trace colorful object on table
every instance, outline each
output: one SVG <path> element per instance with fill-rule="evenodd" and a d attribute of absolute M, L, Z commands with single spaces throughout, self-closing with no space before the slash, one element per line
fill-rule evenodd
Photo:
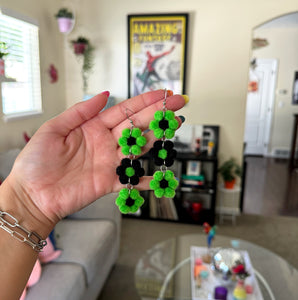
<path fill-rule="evenodd" d="M 196 285 L 199 287 L 201 286 L 202 280 L 203 279 L 207 279 L 209 275 L 208 269 L 203 263 L 202 259 L 198 258 L 195 260 L 194 273 L 194 277 L 196 281 Z"/>
<path fill-rule="evenodd" d="M 174 149 L 174 143 L 165 139 L 170 139 L 174 137 L 176 131 L 179 126 L 178 122 L 175 118 L 174 112 L 170 110 L 167 110 L 166 105 L 167 96 L 168 94 L 165 88 L 165 94 L 163 104 L 163 110 L 156 111 L 154 115 L 154 120 L 150 121 L 149 127 L 153 132 L 155 137 L 160 140 L 155 142 L 153 148 L 149 151 L 153 157 L 155 164 L 160 167 L 160 171 L 156 171 L 153 176 L 153 178 L 150 182 L 150 187 L 154 192 L 155 196 L 158 198 L 164 197 L 169 198 L 174 198 L 175 194 L 175 191 L 178 186 L 178 181 L 176 180 L 173 172 L 166 169 L 173 164 L 177 153 Z"/>
<path fill-rule="evenodd" d="M 54 83 L 58 81 L 58 71 L 54 65 L 52 64 L 51 64 L 48 70 L 49 75 L 51 80 L 51 83 Z"/>
<path fill-rule="evenodd" d="M 227 296 L 228 292 L 227 288 L 223 286 L 217 286 L 216 288 L 215 286 L 214 293 L 214 299 L 219 300 L 227 300 Z"/>
<path fill-rule="evenodd" d="M 211 227 L 206 221 L 205 223 L 203 223 L 204 232 L 207 234 L 207 242 L 208 248 L 211 248 L 211 245 L 213 240 L 215 236 L 217 227 L 215 226 Z"/>
<path fill-rule="evenodd" d="M 241 263 L 236 264 L 238 265 L 232 267 L 232 271 L 234 275 L 235 274 L 238 279 L 243 280 L 247 277 L 249 276 L 249 274 L 246 270 L 245 265 Z"/>
<path fill-rule="evenodd" d="M 119 181 L 123 184 L 126 184 L 126 188 L 124 188 L 120 191 L 116 200 L 116 204 L 121 212 L 125 214 L 130 213 L 136 213 L 142 204 L 143 206 L 144 200 L 138 190 L 133 187 L 138 184 L 139 184 L 139 180 L 145 173 L 144 169 L 143 169 L 139 160 L 135 158 L 136 155 L 140 155 L 142 151 L 141 148 L 146 145 L 147 141 L 142 132 L 140 128 L 135 128 L 133 122 L 129 117 L 126 110 L 127 117 L 131 124 L 131 128 L 125 128 L 122 132 L 122 136 L 119 138 L 118 143 L 121 147 L 121 151 L 123 154 L 129 156 L 121 161 L 121 165 L 117 167 L 116 172 L 119 177 Z"/>
<path fill-rule="evenodd" d="M 239 280 L 233 292 L 233 300 L 245 300 L 247 297 L 246 291 L 244 286 L 244 282 L 241 280 Z"/>

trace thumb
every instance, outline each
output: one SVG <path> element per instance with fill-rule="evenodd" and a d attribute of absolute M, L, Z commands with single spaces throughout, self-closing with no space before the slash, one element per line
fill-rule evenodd
<path fill-rule="evenodd" d="M 52 119 L 48 122 L 48 126 L 54 131 L 59 134 L 63 136 L 67 136 L 70 132 L 95 116 L 103 109 L 107 102 L 109 96 L 109 92 L 103 92 L 86 101 L 80 102 L 71 107 L 56 117 Z"/>

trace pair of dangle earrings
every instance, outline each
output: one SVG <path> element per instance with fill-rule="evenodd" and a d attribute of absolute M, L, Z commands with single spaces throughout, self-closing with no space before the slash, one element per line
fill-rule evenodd
<path fill-rule="evenodd" d="M 163 103 L 163 109 L 155 112 L 154 119 L 150 123 L 149 127 L 153 132 L 154 136 L 158 139 L 150 150 L 150 153 L 155 163 L 160 169 L 153 174 L 153 178 L 150 182 L 150 187 L 154 192 L 155 196 L 158 198 L 164 197 L 171 198 L 175 197 L 175 190 L 178 185 L 178 181 L 176 180 L 173 171 L 166 169 L 173 165 L 175 159 L 177 154 L 173 142 L 169 140 L 174 137 L 176 131 L 179 125 L 178 121 L 175 118 L 174 112 L 166 109 L 167 90 L 165 90 L 165 95 Z M 122 184 L 126 184 L 125 188 L 121 189 L 117 198 L 116 203 L 122 213 L 136 213 L 141 205 L 144 203 L 144 199 L 135 187 L 139 182 L 140 178 L 144 176 L 145 172 L 136 156 L 141 155 L 143 147 L 147 144 L 147 140 L 140 129 L 135 127 L 131 119 L 128 117 L 131 124 L 131 128 L 126 128 L 122 131 L 122 135 L 117 142 L 121 148 L 122 153 L 128 157 L 122 159 L 120 166 L 117 167 L 116 172 Z"/>

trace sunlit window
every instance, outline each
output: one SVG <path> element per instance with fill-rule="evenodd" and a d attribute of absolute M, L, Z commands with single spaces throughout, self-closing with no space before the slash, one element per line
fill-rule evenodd
<path fill-rule="evenodd" d="M 29 22 L 17 17 L 9 15 L 3 11 L 0 14 L 0 41 L 5 42 L 8 46 L 9 55 L 5 56 L 5 75 L 6 77 L 15 79 L 15 82 L 2 82 L 2 108 L 4 117 L 8 119 L 12 117 L 31 115 L 42 112 L 42 106 L 40 76 L 39 47 L 39 41 L 38 34 L 39 30 L 37 24 L 32 24 L 35 22 Z"/>

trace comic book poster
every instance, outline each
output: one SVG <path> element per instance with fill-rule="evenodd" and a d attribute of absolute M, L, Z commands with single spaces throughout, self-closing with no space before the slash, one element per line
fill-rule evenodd
<path fill-rule="evenodd" d="M 188 15 L 186 14 L 174 15 L 128 15 L 129 60 L 129 70 L 128 75 L 129 79 L 128 86 L 129 97 L 153 90 L 166 88 L 171 90 L 175 93 L 181 94 L 185 93 L 185 79 L 186 57 L 187 25 Z"/>

